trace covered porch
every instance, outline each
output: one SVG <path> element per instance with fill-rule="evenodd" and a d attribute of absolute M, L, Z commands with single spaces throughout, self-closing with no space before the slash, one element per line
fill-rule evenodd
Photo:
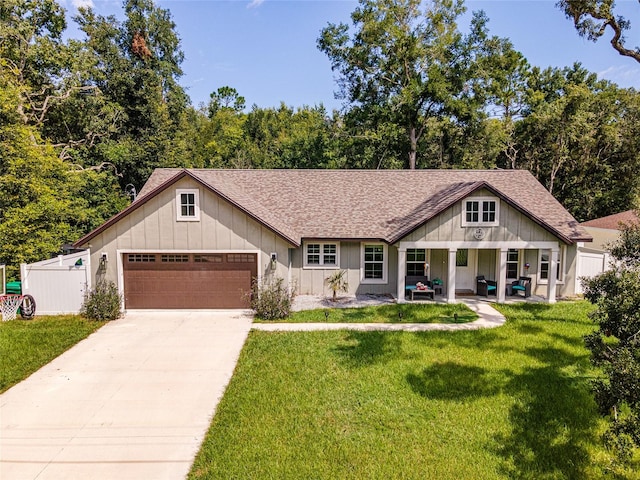
<path fill-rule="evenodd" d="M 397 297 L 399 302 L 406 301 L 406 277 L 421 274 L 428 278 L 431 283 L 441 284 L 440 295 L 434 295 L 434 300 L 454 303 L 462 296 L 476 296 L 478 292 L 477 281 L 482 275 L 490 284 L 491 294 L 485 297 L 501 303 L 526 300 L 522 296 L 516 297 L 510 295 L 513 282 L 522 277 L 530 278 L 532 283 L 529 287 L 532 293 L 541 276 L 546 284 L 537 289 L 538 297 L 531 293 L 526 301 L 543 301 L 555 304 L 557 295 L 557 276 L 548 273 L 558 271 L 561 246 L 559 242 L 548 241 L 530 242 L 521 241 L 503 242 L 479 241 L 444 242 L 430 241 L 417 241 L 415 242 L 400 242 L 398 246 Z"/>

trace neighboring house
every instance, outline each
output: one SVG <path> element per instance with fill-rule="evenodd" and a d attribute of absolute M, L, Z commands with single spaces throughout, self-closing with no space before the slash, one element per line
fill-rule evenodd
<path fill-rule="evenodd" d="M 577 281 L 575 289 L 576 293 L 582 293 L 582 289 L 580 278 L 584 277 L 591 278 L 605 271 L 610 268 L 610 264 L 609 245 L 620 238 L 620 229 L 622 224 L 630 224 L 637 223 L 639 220 L 636 214 L 632 209 L 624 212 L 619 213 L 581 223 L 581 225 L 593 239 L 593 242 L 587 246 L 579 241 L 578 248 L 577 275 Z"/>
<path fill-rule="evenodd" d="M 115 281 L 124 296 L 125 308 L 244 308 L 253 277 L 278 276 L 293 284 L 300 294 L 329 294 L 325 279 L 338 269 L 346 270 L 350 293 L 391 294 L 404 302 L 405 275 L 425 274 L 442 280 L 445 299 L 454 303 L 456 293 L 474 293 L 478 274 L 498 282 L 497 300 L 504 301 L 507 284 L 521 276 L 532 277 L 532 292 L 555 302 L 557 296 L 574 295 L 577 242 L 591 241 L 591 237 L 528 171 L 520 170 L 254 170 L 156 169 L 131 205 L 74 244 L 90 249 L 94 276 Z"/>
<path fill-rule="evenodd" d="M 593 237 L 593 241 L 589 248 L 603 252 L 608 251 L 608 244 L 617 241 L 620 236 L 620 229 L 622 224 L 631 224 L 638 223 L 638 218 L 636 214 L 632 209 L 627 211 L 588 221 L 581 223 L 585 230 Z"/>

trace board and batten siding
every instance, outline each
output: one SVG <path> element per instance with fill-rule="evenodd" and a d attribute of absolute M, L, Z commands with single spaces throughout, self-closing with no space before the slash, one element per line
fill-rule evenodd
<path fill-rule="evenodd" d="M 456 203 L 403 238 L 401 242 L 449 242 L 447 241 L 477 243 L 479 248 L 478 255 L 478 274 L 483 274 L 489 278 L 496 278 L 496 249 L 481 249 L 481 246 L 482 242 L 513 242 L 519 241 L 532 242 L 558 242 L 560 246 L 564 245 L 556 236 L 533 221 L 529 217 L 498 198 L 488 190 L 482 189 L 466 197 L 493 197 L 500 203 L 498 227 L 482 227 L 485 231 L 485 238 L 480 242 L 474 238 L 474 227 L 462 227 L 463 205 L 464 200 Z M 556 286 L 558 296 L 571 296 L 575 294 L 576 245 L 565 245 L 564 280 Z M 533 280 L 532 292 L 538 295 L 546 296 L 547 284 L 538 284 L 538 273 L 539 251 L 535 249 L 523 251 L 523 258 L 519 263 L 530 263 L 528 274 Z M 433 249 L 431 253 L 430 278 L 442 278 L 446 285 L 448 259 L 446 250 Z"/>
<path fill-rule="evenodd" d="M 339 268 L 304 268 L 304 246 L 306 242 L 303 242 L 303 247 L 292 251 L 292 275 L 298 293 L 304 295 L 316 295 L 331 296 L 332 292 L 327 284 L 326 280 L 339 270 L 346 270 L 346 277 L 349 287 L 348 294 L 395 294 L 397 282 L 397 248 L 388 245 L 387 254 L 387 282 L 383 284 L 372 284 L 362 283 L 361 274 L 361 247 L 362 243 L 381 243 L 376 241 L 367 242 L 353 241 L 336 241 L 340 247 L 340 263 Z M 331 240 L 322 240 L 329 243 Z"/>
<path fill-rule="evenodd" d="M 116 258 L 118 250 L 129 251 L 171 251 L 180 252 L 233 251 L 260 251 L 258 270 L 260 274 L 274 273 L 287 280 L 289 248 L 292 246 L 281 237 L 214 193 L 188 178 L 184 178 L 169 187 L 96 236 L 89 242 L 93 274 L 117 282 L 117 263 Z M 198 189 L 200 202 L 200 221 L 177 221 L 176 189 Z M 105 272 L 98 272 L 99 261 L 103 252 L 109 256 Z M 270 253 L 277 253 L 277 266 L 275 272 L 269 269 Z"/>

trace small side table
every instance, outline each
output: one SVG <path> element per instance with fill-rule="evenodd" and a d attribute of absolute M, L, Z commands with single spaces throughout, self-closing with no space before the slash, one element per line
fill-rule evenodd
<path fill-rule="evenodd" d="M 436 295 L 443 295 L 443 286 L 441 285 L 433 285 L 433 289 Z"/>

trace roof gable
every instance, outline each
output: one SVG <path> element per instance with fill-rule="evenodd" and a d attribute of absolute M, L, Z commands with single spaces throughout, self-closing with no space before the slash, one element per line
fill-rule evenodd
<path fill-rule="evenodd" d="M 520 170 L 281 170 L 156 169 L 144 186 L 135 202 L 103 225 L 78 241 L 76 246 L 84 243 L 180 179 L 188 176 L 210 191 L 223 198 L 294 245 L 300 245 L 303 239 L 377 239 L 393 244 L 449 207 L 481 188 L 487 189 L 566 243 L 590 241 L 591 237 L 578 223 L 528 171 Z"/>

